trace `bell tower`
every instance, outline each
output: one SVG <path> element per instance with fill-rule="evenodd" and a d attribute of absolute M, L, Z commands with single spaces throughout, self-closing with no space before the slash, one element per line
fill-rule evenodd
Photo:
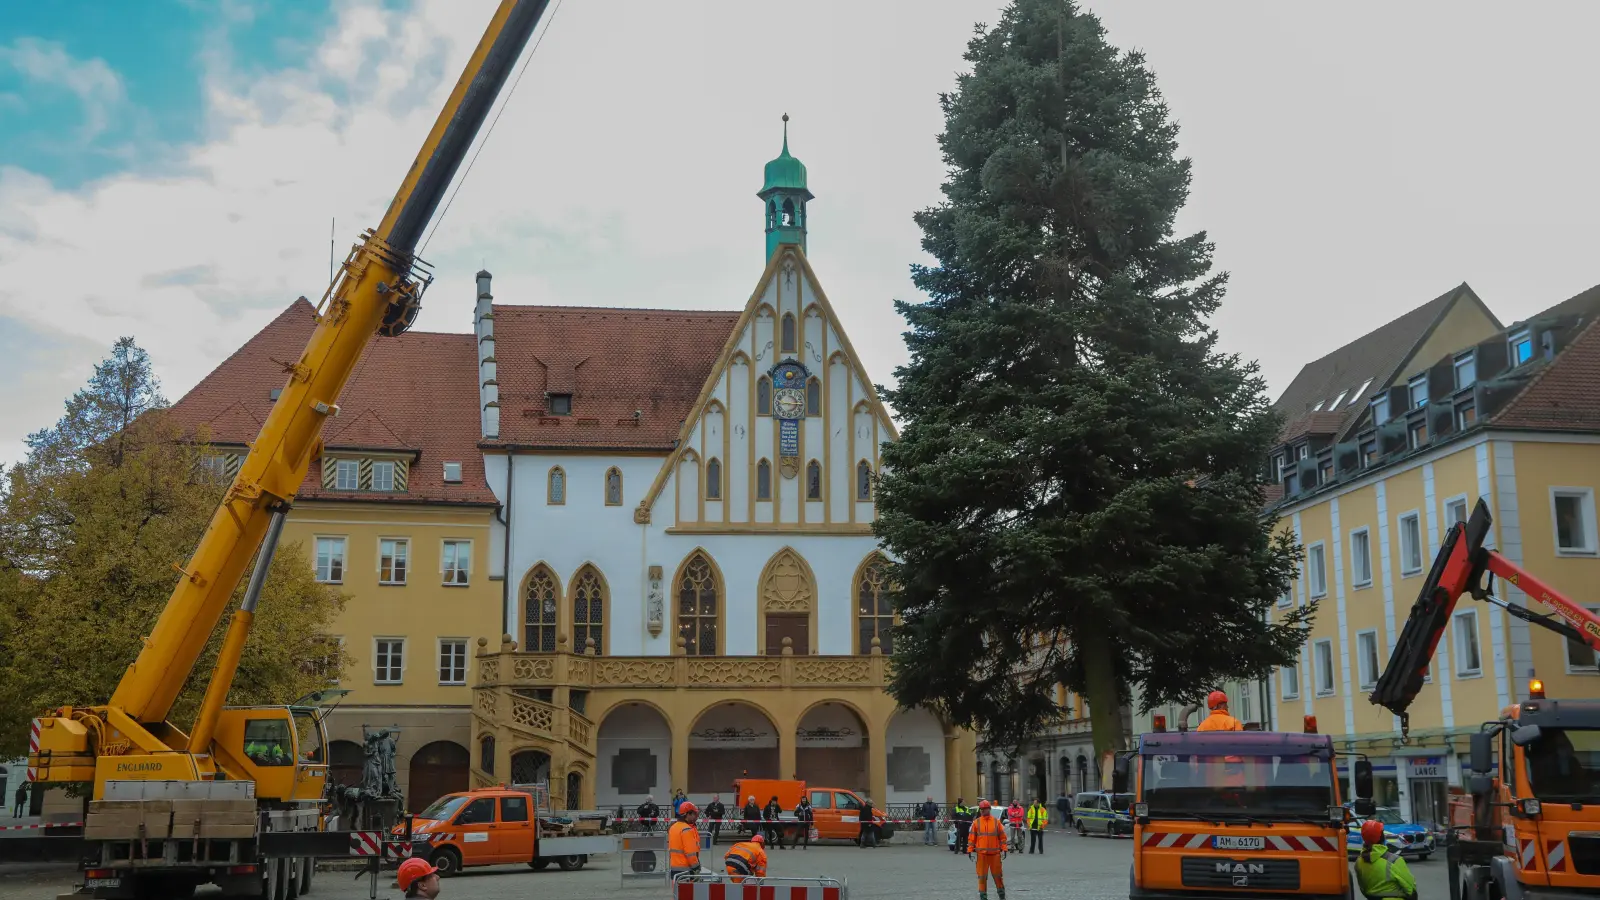
<path fill-rule="evenodd" d="M 766 260 L 770 260 L 779 247 L 786 244 L 796 244 L 804 251 L 806 242 L 807 202 L 814 198 L 806 187 L 807 175 L 805 165 L 790 154 L 787 141 L 787 124 L 790 117 L 785 113 L 783 117 L 784 129 L 783 146 L 780 155 L 766 164 L 764 186 L 758 194 L 764 204 L 766 243 Z"/>

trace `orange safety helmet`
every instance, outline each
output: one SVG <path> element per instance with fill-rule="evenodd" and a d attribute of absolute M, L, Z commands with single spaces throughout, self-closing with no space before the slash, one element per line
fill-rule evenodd
<path fill-rule="evenodd" d="M 438 872 L 437 868 L 429 864 L 426 860 L 415 856 L 406 859 L 399 867 L 396 878 L 398 886 L 403 892 L 408 891 L 416 881 Z"/>
<path fill-rule="evenodd" d="M 979 803 L 979 809 L 990 809 L 991 805 L 990 801 L 986 799 L 982 799 Z"/>
<path fill-rule="evenodd" d="M 1363 823 L 1360 830 L 1361 837 L 1365 845 L 1376 845 L 1383 843 L 1385 831 L 1383 822 L 1373 819 Z"/>
<path fill-rule="evenodd" d="M 677 816 L 684 817 L 691 814 L 696 814 L 700 811 L 692 802 L 686 801 L 679 805 Z"/>
<path fill-rule="evenodd" d="M 765 837 L 763 833 L 757 832 L 751 839 L 752 842 L 765 845 Z"/>
<path fill-rule="evenodd" d="M 1207 699 L 1207 707 L 1212 710 L 1228 706 L 1228 700 L 1226 694 L 1219 690 L 1210 692 Z"/>

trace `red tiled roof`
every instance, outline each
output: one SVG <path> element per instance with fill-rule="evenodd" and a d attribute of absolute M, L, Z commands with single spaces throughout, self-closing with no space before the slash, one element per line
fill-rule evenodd
<path fill-rule="evenodd" d="M 518 446 L 670 450 L 740 316 L 738 312 L 542 306 L 495 305 L 494 312 L 494 351 L 500 408 L 500 435 L 483 446 Z M 546 393 L 572 393 L 572 415 L 546 416 Z"/>
<path fill-rule="evenodd" d="M 1500 427 L 1564 431 L 1600 431 L 1600 317 L 1587 324 L 1579 334 L 1492 421 L 1494 427 Z"/>
<path fill-rule="evenodd" d="M 404 493 L 336 492 L 322 490 L 317 466 L 313 464 L 299 492 L 299 498 L 396 502 L 497 503 L 487 485 L 477 441 L 481 432 L 475 342 L 473 335 L 411 332 L 397 338 L 374 338 L 339 397 L 340 415 L 325 426 L 327 445 L 415 451 L 418 455 Z M 301 297 L 217 367 L 172 407 L 172 416 L 186 430 L 208 425 L 212 442 L 239 445 L 254 440 L 273 403 L 270 391 L 284 385 L 286 376 L 280 361 L 296 361 L 314 328 L 315 307 Z M 462 483 L 446 484 L 443 480 L 443 461 L 462 463 Z"/>
<path fill-rule="evenodd" d="M 1347 414 L 1342 411 L 1337 412 L 1321 412 L 1309 414 L 1289 424 L 1280 438 L 1280 442 L 1290 442 L 1304 435 L 1337 435 L 1341 429 Z"/>

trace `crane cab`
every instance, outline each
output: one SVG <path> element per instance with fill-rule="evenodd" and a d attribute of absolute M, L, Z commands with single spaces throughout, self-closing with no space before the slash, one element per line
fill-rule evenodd
<path fill-rule="evenodd" d="M 257 800 L 280 801 L 314 801 L 322 798 L 327 776 L 327 739 L 322 717 L 318 708 L 303 706 L 261 706 L 257 707 L 228 707 L 221 711 L 212 747 L 219 778 L 255 781 Z"/>

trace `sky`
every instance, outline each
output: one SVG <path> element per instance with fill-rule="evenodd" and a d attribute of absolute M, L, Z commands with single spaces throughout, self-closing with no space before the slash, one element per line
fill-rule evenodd
<path fill-rule="evenodd" d="M 0 465 L 21 458 L 25 434 L 51 424 L 121 334 L 150 350 L 168 398 L 176 399 L 300 294 L 317 300 L 328 283 L 330 244 L 341 255 L 382 213 L 489 18 L 494 0 L 59 0 L 9 5 L 0 22 L 0 436 Z M 550 7 L 522 77 L 423 254 L 436 271 L 417 329 L 470 331 L 475 270 L 493 271 L 496 302 L 729 309 L 742 306 L 763 266 L 761 166 L 780 149 L 782 114 L 790 114 L 790 150 L 807 164 L 813 193 L 807 253 L 871 375 L 886 384 L 906 358 L 894 299 L 918 300 L 908 266 L 926 261 L 911 213 L 939 201 L 939 93 L 952 87 L 974 24 L 996 20 L 1000 0 L 918 0 L 915 15 L 891 0 L 812 0 L 802 5 L 723 0 L 564 0 Z M 1256 0 L 1087 0 L 1119 47 L 1145 51 L 1194 163 L 1194 185 L 1179 230 L 1207 230 L 1231 287 L 1215 320 L 1224 348 L 1260 362 L 1274 397 L 1304 364 L 1466 280 L 1507 324 L 1598 283 L 1594 104 L 1600 73 L 1589 61 L 1600 5 L 1573 2 L 1517 5 L 1461 0 L 1347 3 L 1334 8 Z"/>

